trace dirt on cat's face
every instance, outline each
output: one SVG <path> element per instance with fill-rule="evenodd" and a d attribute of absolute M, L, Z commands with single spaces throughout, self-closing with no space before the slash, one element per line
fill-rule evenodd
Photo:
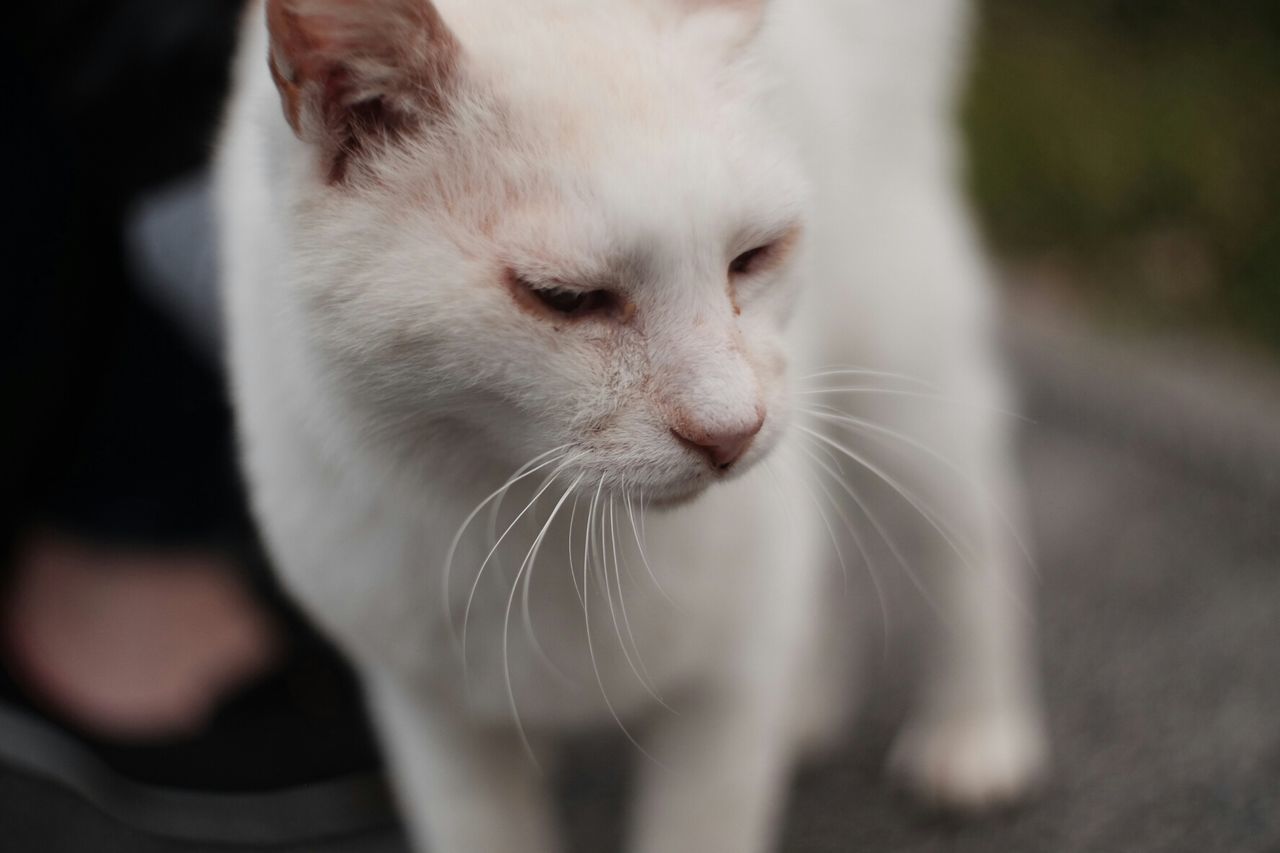
<path fill-rule="evenodd" d="M 657 500 L 679 500 L 762 459 L 786 427 L 788 356 L 783 331 L 796 297 L 803 231 L 804 183 L 766 118 L 764 89 L 750 65 L 753 4 L 658 2 L 628 0 L 568 5 L 556 17 L 514 2 L 506 15 L 459 6 L 451 21 L 404 11 L 407 0 L 369 0 L 365 14 L 398 9 L 386 33 L 369 17 L 334 33 L 288 39 L 274 32 L 273 51 L 288 41 L 306 54 L 276 58 L 286 106 L 316 162 L 298 186 L 298 240 L 302 302 L 336 389 L 369 435 L 406 454 L 447 429 L 509 467 L 561 447 L 569 473 L 594 486 L 640 488 Z M 280 0 L 295 15 L 277 27 L 333 26 L 315 10 L 349 4 L 340 0 Z M 297 76 L 299 68 L 326 69 L 316 81 Z M 434 51 L 450 53 L 448 62 L 422 60 Z"/>

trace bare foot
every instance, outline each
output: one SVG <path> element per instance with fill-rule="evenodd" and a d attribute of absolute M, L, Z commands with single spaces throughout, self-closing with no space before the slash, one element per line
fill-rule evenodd
<path fill-rule="evenodd" d="M 228 690 L 263 672 L 275 659 L 277 642 L 269 618 L 252 599 L 230 564 L 215 555 L 196 553 L 162 553 L 91 546 L 52 536 L 38 536 L 19 552 L 14 582 L 0 618 L 7 657 L 26 686 L 78 724 L 103 735 L 134 738 L 156 738 L 187 733 L 199 728 Z"/>

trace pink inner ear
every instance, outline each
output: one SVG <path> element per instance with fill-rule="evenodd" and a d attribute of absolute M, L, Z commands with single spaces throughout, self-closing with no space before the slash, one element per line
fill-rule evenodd
<path fill-rule="evenodd" d="M 319 145 L 333 157 L 346 160 L 365 151 L 373 140 L 390 138 L 414 121 L 443 111 L 460 52 L 457 42 L 429 0 L 267 0 L 267 21 L 271 44 L 269 63 L 287 121 L 300 138 Z"/>
<path fill-rule="evenodd" d="M 271 74 L 280 94 L 286 119 L 295 132 L 301 135 L 301 86 L 303 81 L 314 75 L 314 70 L 307 70 L 307 63 L 312 53 L 312 49 L 306 38 L 306 31 L 300 24 L 295 15 L 286 8 L 286 3 L 270 0 L 267 5 L 267 19 L 271 45 L 268 60 Z"/>

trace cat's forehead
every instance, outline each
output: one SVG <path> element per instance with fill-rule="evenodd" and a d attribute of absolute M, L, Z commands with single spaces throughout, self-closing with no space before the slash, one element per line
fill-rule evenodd
<path fill-rule="evenodd" d="M 709 51 L 703 37 L 683 30 L 677 20 L 655 17 L 638 1 L 599 0 L 595 5 L 566 0 L 524 0 L 518 5 L 494 4 L 499 13 L 479 16 L 471 6 L 459 30 L 477 85 L 489 95 L 469 118 L 462 114 L 447 158 L 425 157 L 448 173 L 442 185 L 453 187 L 491 236 L 509 246 L 523 242 L 532 262 L 538 253 L 571 254 L 606 272 L 619 265 L 631 271 L 665 253 L 689 257 L 688 246 L 717 246 L 738 233 L 769 235 L 786 229 L 797 220 L 804 190 L 797 167 L 758 109 L 760 94 L 748 63 L 738 63 L 728 51 Z"/>
<path fill-rule="evenodd" d="M 637 0 L 596 0 L 590 3 L 528 1 L 514 7 L 498 4 L 506 13 L 473 16 L 464 40 L 475 74 L 513 109 L 530 132 L 550 131 L 569 139 L 589 140 L 593 133 L 607 133 L 615 129 L 644 129 L 653 134 L 666 128 L 721 121 L 733 110 L 742 106 L 753 82 L 728 50 L 710 50 L 704 40 L 692 37 L 677 19 L 656 15 Z"/>

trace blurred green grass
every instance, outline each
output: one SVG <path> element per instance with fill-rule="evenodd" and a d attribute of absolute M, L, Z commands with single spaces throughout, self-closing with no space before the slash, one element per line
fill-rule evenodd
<path fill-rule="evenodd" d="M 970 179 L 991 243 L 1015 268 L 1014 281 L 1049 280 L 1101 314 L 1124 322 L 1226 333 L 1280 353 L 1280 0 L 1232 0 L 1216 3 L 1169 0 L 982 0 L 975 69 L 963 117 L 970 144 Z"/>

